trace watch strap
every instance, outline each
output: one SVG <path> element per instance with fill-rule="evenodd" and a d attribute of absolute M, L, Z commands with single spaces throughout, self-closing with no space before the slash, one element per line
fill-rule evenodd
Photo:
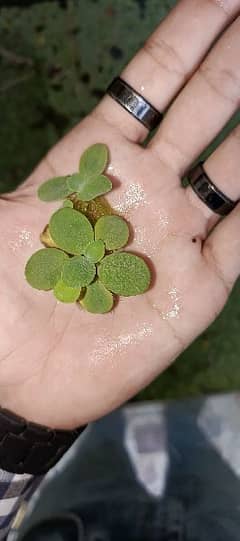
<path fill-rule="evenodd" d="M 19 474 L 27 473 L 34 475 L 40 475 L 45 473 L 56 464 L 59 460 L 70 447 L 86 427 L 85 425 L 75 430 L 69 431 L 48 428 L 38 424 L 30 422 L 7 410 L 0 408 L 0 468 L 6 471 Z"/>

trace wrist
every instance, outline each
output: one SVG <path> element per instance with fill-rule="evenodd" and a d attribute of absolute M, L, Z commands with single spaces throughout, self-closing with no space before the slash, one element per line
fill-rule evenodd
<path fill-rule="evenodd" d="M 75 441 L 84 429 L 84 426 L 72 431 L 52 429 L 35 423 L 30 422 L 6 409 L 0 408 L 0 468 L 6 471 L 19 474 L 26 473 L 34 475 L 40 475 L 45 473 L 55 465 Z"/>

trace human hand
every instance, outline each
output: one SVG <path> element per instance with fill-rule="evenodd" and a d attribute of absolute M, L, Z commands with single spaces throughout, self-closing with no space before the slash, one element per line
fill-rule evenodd
<path fill-rule="evenodd" d="M 155 136 L 145 149 L 138 144 L 146 138 L 147 130 L 107 95 L 86 119 L 53 148 L 27 181 L 14 193 L 0 199 L 1 240 L 1 293 L 0 386 L 1 405 L 32 421 L 58 428 L 72 428 L 97 418 L 124 402 L 164 370 L 196 336 L 214 320 L 224 305 L 240 270 L 239 206 L 212 231 L 220 218 L 199 200 L 190 187 L 185 190 L 181 187 L 180 178 L 193 161 L 215 136 L 238 107 L 240 91 L 240 66 L 239 59 L 240 37 L 240 2 L 236 0 L 209 1 L 182 0 L 169 15 L 123 72 L 122 77 L 162 112 L 178 93 Z M 127 249 L 145 255 L 153 269 L 153 284 L 147 293 L 138 297 L 122 298 L 114 311 L 105 315 L 92 315 L 74 306 L 57 303 L 52 294 L 31 289 L 24 279 L 24 266 L 30 255 L 40 247 L 39 235 L 57 205 L 39 203 L 36 194 L 38 185 L 49 177 L 75 172 L 81 152 L 96 141 L 108 144 L 111 157 L 108 172 L 115 188 L 107 197 L 111 205 L 131 223 L 134 235 Z M 233 200 L 239 198 L 240 132 L 237 128 L 207 161 L 205 168 L 213 182 Z M 201 65 L 202 58 L 221 31 L 231 24 Z M 189 78 L 187 85 L 179 92 Z"/>

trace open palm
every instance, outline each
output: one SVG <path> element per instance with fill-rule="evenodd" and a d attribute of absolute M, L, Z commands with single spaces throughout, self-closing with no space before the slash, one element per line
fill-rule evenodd
<path fill-rule="evenodd" d="M 194 194 L 190 188 L 182 189 L 180 179 L 182 173 L 232 114 L 237 106 L 234 84 L 225 83 L 224 99 L 206 77 L 197 72 L 174 102 L 156 135 L 145 149 L 138 144 L 147 134 L 145 128 L 106 96 L 97 109 L 52 150 L 22 187 L 0 200 L 1 263 L 0 268 L 1 297 L 0 384 L 1 405 L 33 421 L 61 428 L 71 428 L 101 416 L 123 402 L 152 380 L 201 332 L 205 329 L 221 310 L 238 275 L 240 266 L 239 208 L 212 230 L 218 219 Z M 110 204 L 131 223 L 132 235 L 127 250 L 144 256 L 152 269 L 153 278 L 151 288 L 143 295 L 121 299 L 113 311 L 104 315 L 89 314 L 77 306 L 58 303 L 52 294 L 31 289 L 24 279 L 24 266 L 30 255 L 40 247 L 39 235 L 57 205 L 40 203 L 35 193 L 39 183 L 57 174 L 66 174 L 76 171 L 80 154 L 89 146 L 97 142 L 106 143 L 110 150 L 110 162 L 107 172 L 113 183 L 113 190 L 108 197 Z M 239 166 L 239 151 L 239 131 L 235 131 L 208 161 L 210 174 L 218 175 L 229 155 L 231 163 L 227 169 Z M 236 20 L 207 59 L 201 73 L 208 73 L 223 50 L 227 50 L 224 39 L 236 44 L 240 20 Z M 126 69 L 125 76 L 137 80 L 136 58 Z M 201 92 L 207 92 L 207 107 L 212 108 L 211 121 L 201 102 Z M 229 186 L 231 196 L 235 198 L 239 195 L 235 184 Z M 221 174 L 222 189 L 226 190 L 226 175 Z M 200 119 L 201 129 L 194 127 L 196 118 Z M 180 80 L 171 91 L 176 93 Z M 234 51 L 230 61 L 234 68 Z M 230 62 L 221 55 L 221 62 Z M 156 34 L 160 36 L 163 29 L 158 29 Z M 186 114 L 186 100 L 190 105 Z M 225 98 L 228 91 L 231 99 Z M 152 62 L 156 62 L 151 52 Z"/>

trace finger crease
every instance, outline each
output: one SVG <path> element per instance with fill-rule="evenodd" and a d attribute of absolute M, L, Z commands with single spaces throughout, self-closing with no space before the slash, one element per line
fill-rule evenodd
<path fill-rule="evenodd" d="M 162 312 L 159 307 L 155 304 L 153 304 L 151 300 L 147 294 L 146 299 L 148 304 L 153 312 L 157 313 L 157 317 L 158 316 L 160 320 L 166 324 L 178 345 L 178 347 L 182 350 L 186 348 L 187 344 L 182 340 L 174 327 L 167 318 L 163 320 Z"/>
<path fill-rule="evenodd" d="M 47 165 L 55 177 L 56 176 L 58 175 L 58 172 L 56 168 L 52 163 L 50 156 L 51 154 L 49 153 L 46 155 L 44 160 Z"/>
<path fill-rule="evenodd" d="M 175 142 L 165 135 L 161 137 L 160 133 L 159 136 L 158 146 L 153 145 L 148 147 L 155 151 L 156 154 L 163 163 L 167 163 L 169 167 L 173 170 L 175 174 L 182 176 L 185 170 L 185 166 L 180 166 L 181 162 L 189 163 L 190 157 Z M 170 159 L 165 159 L 165 162 L 162 157 L 165 153 L 165 147 L 170 149 Z M 172 150 L 174 154 L 174 159 L 172 159 Z M 178 165 L 178 156 L 180 160 Z"/>
<path fill-rule="evenodd" d="M 178 345 L 178 346 L 181 351 L 186 349 L 187 345 L 180 337 L 173 325 L 171 323 L 169 319 L 164 319 L 164 322 L 167 326 L 171 332 L 174 338 Z M 162 314 L 159 308 L 153 306 L 152 308 L 157 311 L 159 317 L 163 322 Z"/>
<path fill-rule="evenodd" d="M 171 73 L 177 74 L 184 82 L 187 77 L 187 72 L 186 68 L 182 59 L 175 49 L 163 39 L 159 40 L 153 39 L 155 38 L 151 38 L 144 43 L 143 49 L 153 60 L 157 64 L 165 70 Z"/>
<path fill-rule="evenodd" d="M 200 66 L 198 73 L 212 90 L 220 97 L 225 99 L 226 101 L 230 102 L 236 106 L 240 101 L 239 99 L 240 81 L 233 72 L 233 71 L 229 69 L 225 69 L 217 71 L 209 67 L 204 66 Z M 233 88 L 231 96 L 223 90 L 225 85 L 230 81 Z"/>
<path fill-rule="evenodd" d="M 225 292 L 225 293 L 227 299 L 231 291 L 232 287 L 230 284 L 227 284 L 225 277 L 221 269 L 217 258 L 215 254 L 214 253 L 212 245 L 208 242 L 203 246 L 203 252 L 205 259 L 214 271 L 218 278 L 220 282 L 221 282 Z"/>
<path fill-rule="evenodd" d="M 178 174 L 177 168 L 174 168 L 171 163 L 169 163 L 167 159 L 163 158 L 157 147 L 153 146 L 148 146 L 146 152 L 148 151 L 155 155 L 161 164 L 171 170 L 175 175 Z"/>
<path fill-rule="evenodd" d="M 135 137 L 129 137 L 126 129 L 126 133 L 120 125 L 116 125 L 115 123 L 110 121 L 102 111 L 98 109 L 94 109 L 91 113 L 92 117 L 99 121 L 99 120 L 105 123 L 107 127 L 109 127 L 113 130 L 118 134 L 119 134 L 126 140 L 130 143 L 135 145 L 142 139 L 139 135 Z"/>

